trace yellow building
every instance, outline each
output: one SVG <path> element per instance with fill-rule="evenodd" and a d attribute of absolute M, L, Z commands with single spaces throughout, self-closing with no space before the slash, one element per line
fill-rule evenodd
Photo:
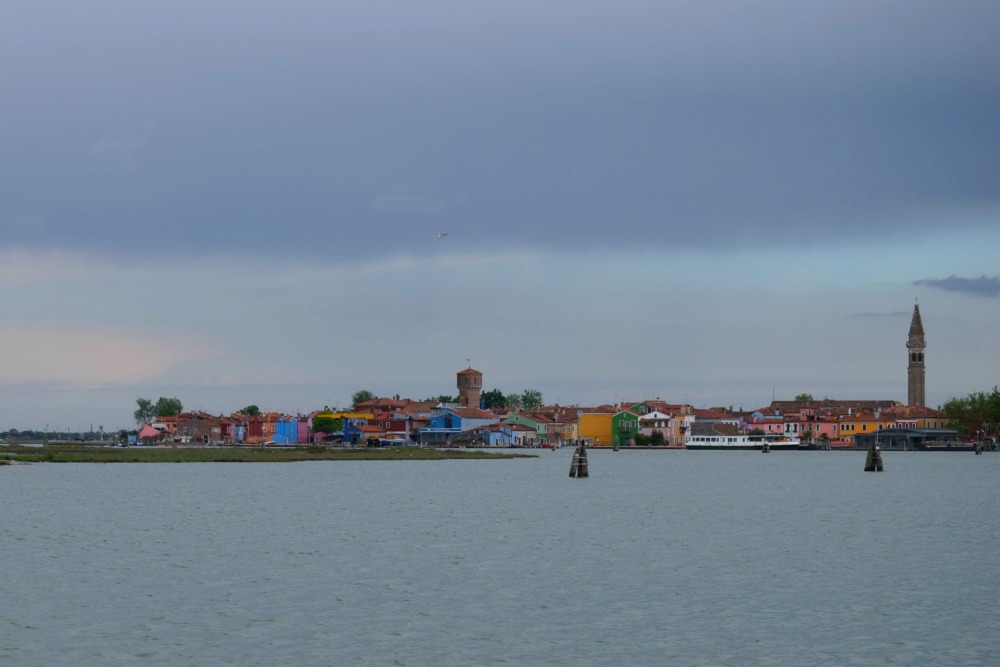
<path fill-rule="evenodd" d="M 587 441 L 591 444 L 597 446 L 612 446 L 612 418 L 615 410 L 609 406 L 602 406 L 598 408 L 585 409 L 579 414 L 578 427 L 579 438 Z"/>
<path fill-rule="evenodd" d="M 888 428 L 892 428 L 897 426 L 896 419 L 890 416 L 880 415 L 877 419 L 874 414 L 855 414 L 849 415 L 841 416 L 839 422 L 839 435 L 841 439 L 847 439 L 857 435 L 861 435 Z"/>
<path fill-rule="evenodd" d="M 924 406 L 905 406 L 891 412 L 895 418 L 897 426 L 904 427 L 925 429 L 938 428 L 949 428 L 949 420 L 946 414 L 942 411 Z"/>

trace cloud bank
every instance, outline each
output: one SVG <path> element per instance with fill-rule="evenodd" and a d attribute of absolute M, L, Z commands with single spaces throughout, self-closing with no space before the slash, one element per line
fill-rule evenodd
<path fill-rule="evenodd" d="M 157 252 L 183 257 L 233 253 L 294 259 L 426 252 L 438 229 L 463 251 L 524 245 L 536 249 L 773 247 L 911 237 L 939 228 L 994 224 L 1000 207 L 1000 90 L 993 84 L 1000 55 L 1000 4 L 990 1 L 793 2 L 629 3 L 623 6 L 584 1 L 477 3 L 380 1 L 357 6 L 305 0 L 290 8 L 249 0 L 238 18 L 218 0 L 182 1 L 126 11 L 120 2 L 96 1 L 64 25 L 51 22 L 45 3 L 22 4 L 0 23 L 5 58 L 20 65 L 0 72 L 4 96 L 2 244 L 92 249 L 113 256 Z"/>
<path fill-rule="evenodd" d="M 982 275 L 976 278 L 962 278 L 953 274 L 947 278 L 939 279 L 927 278 L 916 281 L 912 284 L 953 292 L 963 293 L 981 297 L 994 298 L 1000 297 L 1000 276 L 990 276 Z"/>

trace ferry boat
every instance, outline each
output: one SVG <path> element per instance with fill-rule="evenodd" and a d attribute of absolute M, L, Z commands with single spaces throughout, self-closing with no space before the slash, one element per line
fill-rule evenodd
<path fill-rule="evenodd" d="M 799 439 L 775 435 L 690 435 L 685 438 L 685 449 L 731 450 L 761 450 L 766 442 L 769 446 L 772 451 L 783 450 L 797 450 L 801 448 Z"/>

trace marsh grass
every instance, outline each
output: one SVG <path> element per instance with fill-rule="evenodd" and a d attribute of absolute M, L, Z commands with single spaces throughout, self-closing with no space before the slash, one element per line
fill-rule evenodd
<path fill-rule="evenodd" d="M 227 447 L 130 447 L 124 448 L 63 445 L 50 445 L 39 447 L 9 445 L 0 447 L 0 459 L 18 462 L 127 463 L 242 462 L 358 461 L 363 460 L 436 460 L 459 459 L 502 459 L 526 457 L 522 454 L 496 453 L 479 450 L 439 450 L 414 447 L 356 448 L 330 448 L 317 446 L 277 448 Z"/>

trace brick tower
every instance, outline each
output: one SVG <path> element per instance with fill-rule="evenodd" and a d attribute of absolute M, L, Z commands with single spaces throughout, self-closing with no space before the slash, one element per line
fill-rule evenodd
<path fill-rule="evenodd" d="M 457 386 L 459 394 L 459 402 L 461 406 L 465 407 L 480 408 L 480 397 L 482 389 L 482 373 L 470 367 L 457 373 Z"/>
<path fill-rule="evenodd" d="M 924 351 L 926 346 L 922 322 L 918 304 L 915 304 L 912 317 L 906 346 L 908 350 L 908 395 L 907 406 L 925 406 L 925 374 Z"/>

